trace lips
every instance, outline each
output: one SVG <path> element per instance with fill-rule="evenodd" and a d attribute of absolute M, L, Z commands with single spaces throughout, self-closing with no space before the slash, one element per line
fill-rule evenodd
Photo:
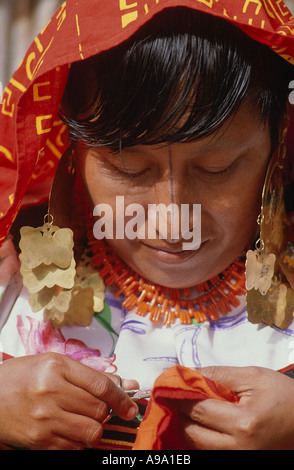
<path fill-rule="evenodd" d="M 172 264 L 183 262 L 188 260 L 192 258 L 195 254 L 199 252 L 204 243 L 196 250 L 183 250 L 181 245 L 177 244 L 177 246 L 152 246 L 143 242 L 140 243 L 150 251 L 150 255 L 164 262 L 169 263 L 174 263 Z"/>
<path fill-rule="evenodd" d="M 159 251 L 163 251 L 169 253 L 181 253 L 188 250 L 184 250 L 183 251 L 182 246 L 175 247 L 169 246 L 170 247 L 162 246 L 152 246 L 142 242 L 142 244 L 146 246 L 151 249 Z"/>

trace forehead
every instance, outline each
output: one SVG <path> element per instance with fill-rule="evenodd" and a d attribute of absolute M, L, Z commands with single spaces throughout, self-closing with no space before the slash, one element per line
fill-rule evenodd
<path fill-rule="evenodd" d="M 259 110 L 251 103 L 244 103 L 234 115 L 228 118 L 222 126 L 215 132 L 206 138 L 202 139 L 202 151 L 208 151 L 221 148 L 225 150 L 244 147 L 251 146 L 257 143 L 263 133 L 268 133 L 268 137 L 270 138 L 268 124 L 262 118 Z"/>
<path fill-rule="evenodd" d="M 185 153 L 187 156 L 195 154 L 195 150 L 199 154 L 205 154 L 218 152 L 235 151 L 241 151 L 247 148 L 253 147 L 259 143 L 262 137 L 270 140 L 270 133 L 268 123 L 263 121 L 259 111 L 255 106 L 250 103 L 244 103 L 236 113 L 228 119 L 219 129 L 208 136 L 203 138 L 199 138 L 195 137 L 195 140 L 184 143 Z M 150 145 L 142 145 L 124 149 L 124 153 L 133 154 L 150 154 Z M 172 145 L 175 152 L 179 149 L 183 148 L 183 143 L 176 143 Z M 152 148 L 160 150 L 163 146 L 157 145 Z"/>

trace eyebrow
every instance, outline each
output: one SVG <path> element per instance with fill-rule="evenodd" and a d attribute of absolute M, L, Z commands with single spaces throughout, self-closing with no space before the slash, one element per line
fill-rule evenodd
<path fill-rule="evenodd" d="M 232 140 L 228 145 L 228 139 L 223 132 L 219 137 L 213 135 L 212 137 L 202 149 L 198 149 L 198 153 L 206 153 L 217 150 L 238 150 L 242 151 L 250 148 L 254 146 L 255 142 L 253 142 L 254 138 L 250 135 L 246 138 L 235 140 L 232 144 Z"/>
<path fill-rule="evenodd" d="M 169 142 L 159 144 L 147 145 L 142 144 L 137 146 L 126 147 L 123 151 L 130 154 L 142 155 L 142 157 L 149 157 L 150 155 L 149 148 L 152 147 L 156 149 L 165 148 L 171 145 L 182 145 L 186 144 L 189 149 L 187 147 L 188 152 L 192 154 L 204 155 L 208 153 L 219 151 L 230 151 L 247 152 L 256 145 L 255 133 L 243 136 L 243 138 L 235 139 L 233 142 L 228 140 L 226 133 L 230 126 L 218 134 L 218 133 L 191 141 L 183 142 L 176 142 L 173 144 Z M 193 148 L 193 144 L 201 143 L 201 140 L 207 140 L 202 147 Z"/>
<path fill-rule="evenodd" d="M 246 136 L 242 139 L 238 139 L 232 146 L 232 142 L 226 146 L 228 139 L 226 136 L 226 133 L 230 127 L 230 123 L 218 136 L 218 131 L 214 134 L 212 134 L 211 138 L 207 137 L 204 139 L 209 139 L 208 145 L 204 145 L 203 149 L 199 149 L 199 153 L 203 153 L 221 149 L 228 150 L 232 149 L 241 151 L 246 150 L 248 151 L 256 145 L 256 140 L 254 137 L 255 133 L 250 134 Z M 260 130 L 264 130 L 265 126 L 262 127 L 260 123 Z"/>
<path fill-rule="evenodd" d="M 202 154 L 209 153 L 213 151 L 222 151 L 220 150 L 226 151 L 231 150 L 243 152 L 244 151 L 254 147 L 254 144 L 247 142 L 243 142 L 242 145 L 239 141 L 234 144 L 230 143 L 231 144 L 227 145 L 223 143 L 219 145 L 209 145 L 205 146 L 202 148 L 197 150 L 197 154 Z"/>
<path fill-rule="evenodd" d="M 199 141 L 183 143 L 191 146 L 188 151 L 188 156 L 195 156 L 195 154 L 203 156 L 212 152 L 221 151 L 227 152 L 228 150 L 238 151 L 238 153 L 244 153 L 248 151 L 256 145 L 253 142 L 246 140 L 246 142 L 242 142 L 238 141 L 233 144 L 226 145 L 228 139 L 226 139 L 220 143 L 221 142 L 209 142 L 201 148 L 191 148 L 192 144 Z M 140 146 L 140 148 L 132 147 L 127 148 L 127 146 L 123 151 L 123 153 L 127 153 L 131 155 L 140 155 L 146 158 L 150 156 L 149 147 L 153 147 L 150 144 L 145 146 Z M 170 155 L 170 144 L 164 144 L 164 145 L 156 147 L 157 150 L 161 147 L 168 147 L 169 155 Z M 178 143 L 174 145 L 181 145 Z"/>

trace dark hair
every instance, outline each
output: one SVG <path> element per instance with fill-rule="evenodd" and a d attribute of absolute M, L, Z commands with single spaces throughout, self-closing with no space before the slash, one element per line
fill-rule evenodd
<path fill-rule="evenodd" d="M 61 116 L 69 127 L 70 137 L 73 142 L 81 140 L 90 145 L 107 145 L 118 151 L 121 140 L 124 147 L 139 145 L 192 141 L 211 134 L 236 112 L 246 98 L 259 108 L 261 118 L 264 122 L 269 121 L 273 147 L 278 143 L 279 124 L 286 109 L 289 82 L 291 78 L 292 66 L 265 45 L 256 42 L 228 21 L 187 8 L 177 7 L 164 10 L 137 31 L 130 39 L 118 46 L 89 59 L 72 65 L 61 109 Z"/>

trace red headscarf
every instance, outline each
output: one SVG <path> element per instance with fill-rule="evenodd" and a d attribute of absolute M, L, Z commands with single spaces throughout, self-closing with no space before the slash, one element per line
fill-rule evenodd
<path fill-rule="evenodd" d="M 128 38 L 141 26 L 164 8 L 178 6 L 185 6 L 223 18 L 239 26 L 243 31 L 256 40 L 267 45 L 286 60 L 294 65 L 294 19 L 282 0 L 106 0 L 68 0 L 60 8 L 33 42 L 26 55 L 5 89 L 0 110 L 0 245 L 3 243 L 21 206 L 45 202 L 48 198 L 49 191 L 58 161 L 68 146 L 67 129 L 58 117 L 58 108 L 68 76 L 70 64 L 87 58 L 120 43 Z"/>

